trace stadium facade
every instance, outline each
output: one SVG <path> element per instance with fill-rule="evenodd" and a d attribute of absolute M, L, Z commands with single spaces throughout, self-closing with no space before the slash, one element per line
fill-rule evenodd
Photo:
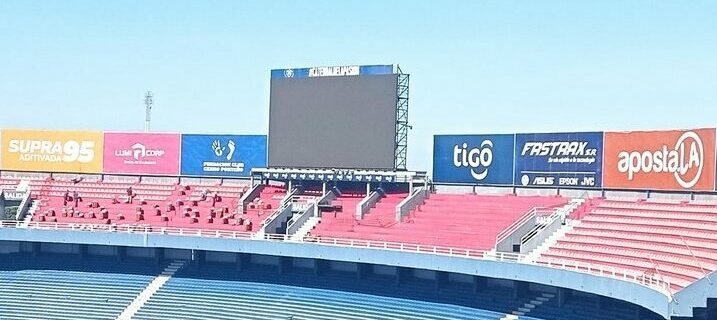
<path fill-rule="evenodd" d="M 88 308 L 102 305 L 95 318 L 231 318 L 233 309 L 246 319 L 319 319 L 331 317 L 318 309 L 333 310 L 335 318 L 466 319 L 714 319 L 717 292 L 711 280 L 717 266 L 716 132 L 714 128 L 620 132 L 586 132 L 435 135 L 432 178 L 422 171 L 406 171 L 408 75 L 391 65 L 272 69 L 269 135 L 237 135 L 0 129 L 0 206 L 14 208 L 0 226 L 0 286 L 12 293 L 34 286 L 21 280 L 25 272 L 58 269 L 57 279 L 70 283 L 67 274 L 78 270 L 104 281 L 115 281 L 100 276 L 112 260 L 138 283 L 125 283 L 127 301 L 83 302 L 58 298 L 49 290 L 45 299 L 19 294 L 13 298 L 49 307 L 45 315 L 19 303 L 0 303 L 0 319 L 62 318 L 59 313 L 71 312 L 70 318 L 90 318 Z M 188 292 L 225 301 L 227 310 L 208 311 L 185 296 Z M 112 297 L 98 284 L 75 284 L 91 295 Z M 296 298 L 289 303 L 277 295 L 257 295 L 270 289 Z M 325 298 L 332 295 L 356 302 L 355 311 L 341 306 L 347 302 Z M 233 290 L 246 297 L 245 306 L 231 299 Z M 283 301 L 286 308 L 271 309 L 275 301 Z M 227 291 L 206 291 L 212 283 Z M 412 314 L 402 304 L 423 310 Z M 269 287 L 247 287 L 256 282 Z"/>

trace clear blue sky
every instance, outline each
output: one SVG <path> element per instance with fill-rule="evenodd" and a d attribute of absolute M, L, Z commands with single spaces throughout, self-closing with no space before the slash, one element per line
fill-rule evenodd
<path fill-rule="evenodd" d="M 143 91 L 150 89 L 156 93 L 152 129 L 171 132 L 265 134 L 268 126 L 269 72 L 271 68 L 364 64 L 400 64 L 411 78 L 409 168 L 430 170 L 433 134 L 668 128 L 710 126 L 717 125 L 717 1 L 238 1 L 0 1 L 0 127 L 123 130 L 142 131 L 144 118 Z"/>

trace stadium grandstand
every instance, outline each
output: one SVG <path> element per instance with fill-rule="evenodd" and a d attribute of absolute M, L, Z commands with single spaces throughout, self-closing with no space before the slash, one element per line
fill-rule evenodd
<path fill-rule="evenodd" d="M 432 173 L 406 168 L 409 75 L 395 65 L 272 69 L 268 135 L 238 135 L 0 129 L 0 179 L 0 293 L 0 319 L 308 319 L 653 320 L 717 319 L 715 275 L 717 268 L 717 193 L 715 189 L 715 128 L 621 132 L 589 132 L 435 135 Z"/>

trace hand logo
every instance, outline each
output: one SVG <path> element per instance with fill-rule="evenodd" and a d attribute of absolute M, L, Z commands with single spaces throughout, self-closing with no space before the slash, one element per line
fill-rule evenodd
<path fill-rule="evenodd" d="M 225 149 L 225 148 L 221 146 L 221 144 L 219 140 L 215 140 L 212 144 L 212 146 L 211 146 L 216 156 L 218 157 L 222 156 Z"/>

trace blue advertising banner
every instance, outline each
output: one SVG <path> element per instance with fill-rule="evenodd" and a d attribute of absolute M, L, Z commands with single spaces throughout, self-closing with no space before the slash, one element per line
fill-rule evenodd
<path fill-rule="evenodd" d="M 181 174 L 185 175 L 222 177 L 226 176 L 237 177 L 249 176 L 252 168 L 267 167 L 267 137 L 263 135 L 214 135 L 186 134 L 181 136 Z"/>
<path fill-rule="evenodd" d="M 601 187 L 602 183 L 603 132 L 580 132 L 578 133 L 551 133 L 517 134 L 515 145 L 515 175 L 514 180 L 516 185 L 529 186 L 564 187 L 573 187 L 594 188 Z"/>
<path fill-rule="evenodd" d="M 318 77 L 339 76 L 362 75 L 370 75 L 393 74 L 393 65 L 370 65 L 362 66 L 352 65 L 350 66 L 340 66 L 320 67 L 302 68 L 280 69 L 275 69 L 271 70 L 271 78 L 299 78 Z"/>
<path fill-rule="evenodd" d="M 464 183 L 490 185 L 513 185 L 513 166 L 514 144 L 515 134 L 499 134 L 497 135 L 438 135 L 434 136 L 433 178 L 435 182 L 448 183 Z"/>

